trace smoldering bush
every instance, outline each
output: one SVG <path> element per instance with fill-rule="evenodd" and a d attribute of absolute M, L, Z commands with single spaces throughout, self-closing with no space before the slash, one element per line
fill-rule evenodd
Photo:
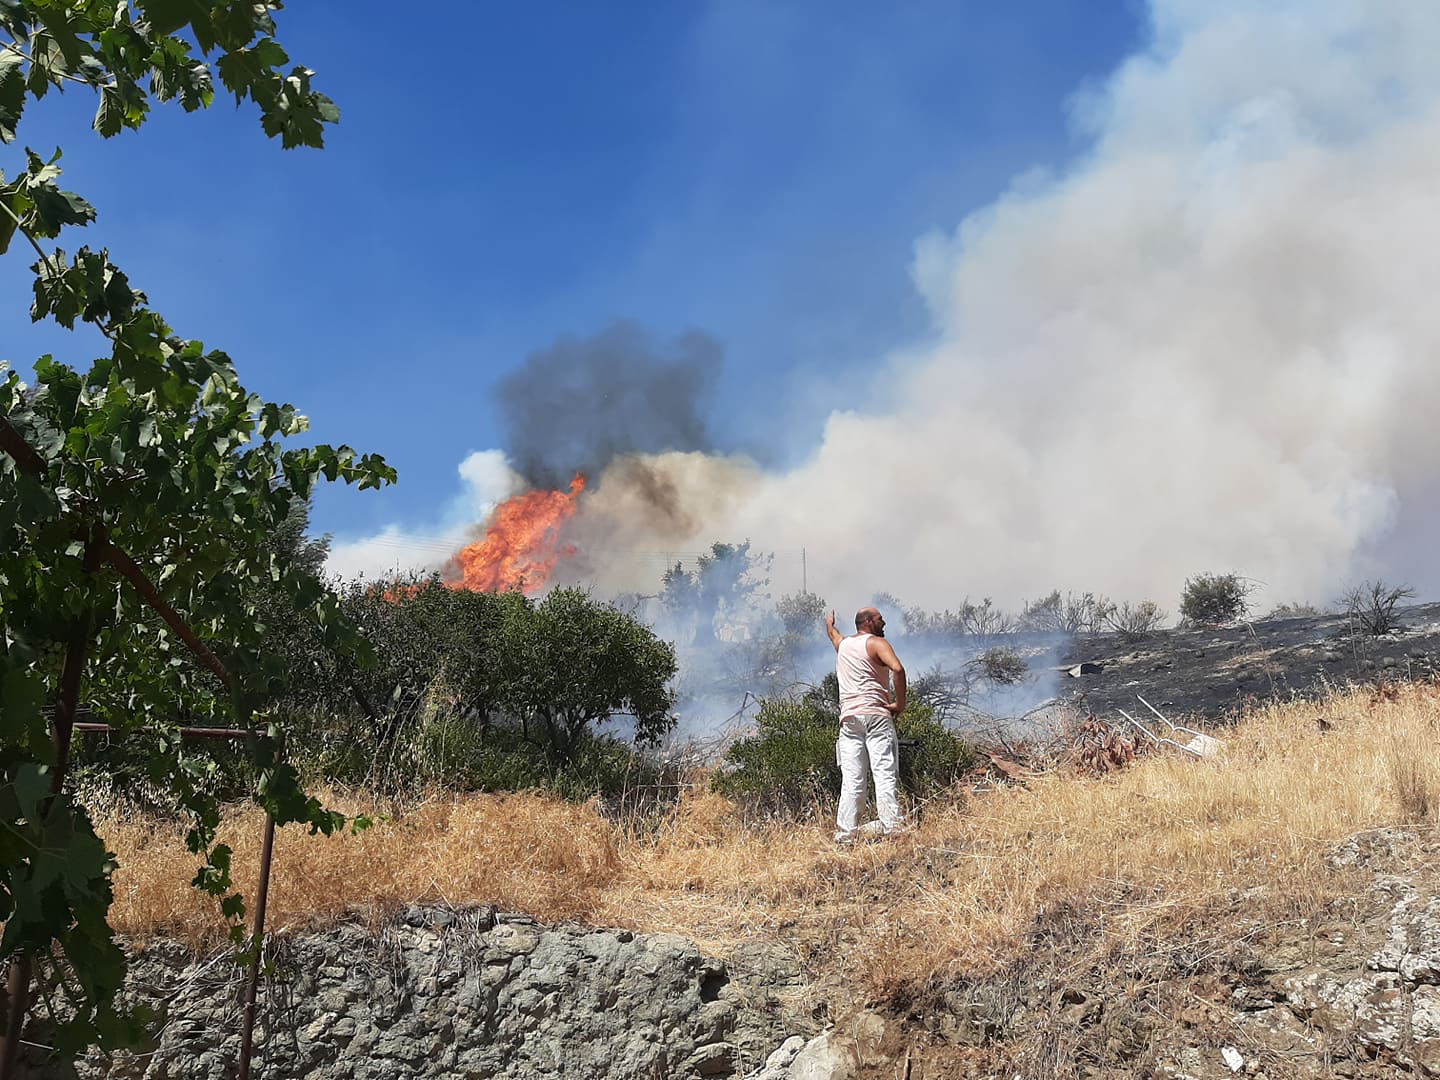
<path fill-rule="evenodd" d="M 1028 667 L 1023 657 L 1013 649 L 1000 647 L 993 647 L 984 651 L 970 663 L 986 678 L 997 685 L 1013 685 L 1025 677 Z"/>

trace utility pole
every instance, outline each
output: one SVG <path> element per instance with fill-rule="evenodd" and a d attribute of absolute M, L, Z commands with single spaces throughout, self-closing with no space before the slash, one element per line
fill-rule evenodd
<path fill-rule="evenodd" d="M 802 547 L 802 595 L 808 595 L 807 564 L 807 556 L 806 549 Z"/>

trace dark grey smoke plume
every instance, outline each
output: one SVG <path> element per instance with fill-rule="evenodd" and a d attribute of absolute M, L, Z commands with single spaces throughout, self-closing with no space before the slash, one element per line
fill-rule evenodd
<path fill-rule="evenodd" d="M 527 357 L 523 367 L 504 378 L 495 389 L 507 430 L 507 451 L 514 466 L 526 480 L 537 486 L 556 487 L 566 485 L 577 470 L 594 476 L 608 463 L 622 454 L 710 449 L 702 407 L 715 381 L 724 352 L 718 341 L 702 331 L 690 331 L 662 344 L 634 322 L 619 321 L 590 338 L 565 337 Z"/>

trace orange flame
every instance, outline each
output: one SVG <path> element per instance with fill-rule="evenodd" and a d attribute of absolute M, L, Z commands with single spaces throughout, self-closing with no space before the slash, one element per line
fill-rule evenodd
<path fill-rule="evenodd" d="M 576 514 L 578 497 L 585 490 L 586 478 L 577 473 L 568 490 L 533 490 L 514 496 L 497 507 L 490 517 L 483 538 L 463 548 L 450 560 L 448 585 L 486 593 L 520 589 L 530 595 L 542 589 L 560 561 L 577 553 L 573 545 L 562 543 L 563 525 Z"/>

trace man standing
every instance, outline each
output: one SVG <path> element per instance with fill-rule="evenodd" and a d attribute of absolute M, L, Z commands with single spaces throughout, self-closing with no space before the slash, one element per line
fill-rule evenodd
<path fill-rule="evenodd" d="M 833 610 L 826 618 L 826 630 L 837 652 L 837 673 L 840 697 L 840 727 L 837 743 L 837 762 L 843 775 L 837 818 L 836 842 L 847 843 L 862 835 L 882 835 L 902 831 L 904 825 L 897 794 L 898 742 L 894 718 L 904 711 L 906 700 L 906 671 L 884 636 L 885 619 L 875 607 L 860 609 L 855 618 L 856 634 L 845 638 L 837 629 Z M 860 817 L 866 801 L 867 771 L 874 776 L 878 819 L 861 826 Z"/>

